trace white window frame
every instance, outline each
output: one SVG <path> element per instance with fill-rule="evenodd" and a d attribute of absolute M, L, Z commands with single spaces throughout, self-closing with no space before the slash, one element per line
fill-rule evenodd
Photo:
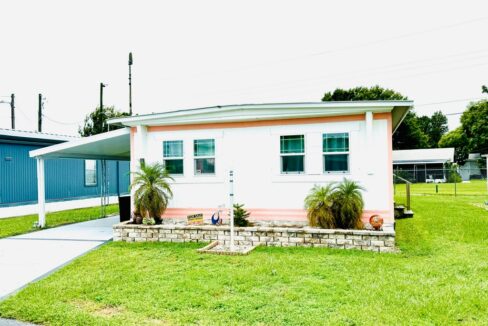
<path fill-rule="evenodd" d="M 305 158 L 306 150 L 306 143 L 305 134 L 297 134 L 293 133 L 295 134 L 290 134 L 280 135 L 279 138 L 279 143 L 280 163 L 279 161 L 280 167 L 280 174 L 285 175 L 301 175 L 306 173 L 306 160 L 305 162 L 306 156 Z M 303 138 L 303 153 L 281 153 L 281 137 L 285 137 L 288 136 L 302 136 Z M 286 156 L 302 156 L 303 162 L 303 171 L 291 172 L 284 172 L 283 169 L 283 157 L 285 157 Z"/>
<path fill-rule="evenodd" d="M 84 160 L 84 186 L 87 187 L 96 187 L 98 184 L 98 167 L 97 160 Z M 87 161 L 94 162 L 95 166 L 94 172 L 95 178 L 95 182 L 93 183 L 87 183 Z"/>
<path fill-rule="evenodd" d="M 166 161 L 173 160 L 182 160 L 183 170 L 183 172 L 181 173 L 173 173 L 170 175 L 175 176 L 183 176 L 185 172 L 184 159 L 184 142 L 185 141 L 176 139 L 177 140 L 163 140 L 163 163 L 165 167 L 166 165 Z M 166 142 L 181 142 L 182 150 L 182 156 L 181 156 L 175 157 L 177 156 L 165 157 L 164 154 L 164 143 Z"/>
<path fill-rule="evenodd" d="M 201 176 L 215 176 L 217 168 L 216 163 L 216 143 L 215 138 L 200 138 L 198 139 L 193 139 L 192 145 L 193 159 L 194 171 L 194 175 L 198 177 Z M 214 152 L 213 156 L 205 155 L 207 156 L 196 156 L 195 149 L 195 142 L 197 141 L 201 141 L 203 140 L 212 140 L 214 145 Z M 199 159 L 214 159 L 214 172 L 212 173 L 197 173 L 197 167 L 196 160 Z"/>
<path fill-rule="evenodd" d="M 323 174 L 349 174 L 350 172 L 350 138 L 350 133 L 348 132 L 326 132 L 321 134 L 322 140 L 322 170 Z M 324 135 L 328 135 L 326 134 L 347 134 L 349 151 L 335 152 L 325 152 L 323 149 L 323 143 Z M 327 155 L 347 155 L 347 170 L 341 171 L 326 171 L 325 168 L 325 162 L 326 158 L 324 157 Z"/>

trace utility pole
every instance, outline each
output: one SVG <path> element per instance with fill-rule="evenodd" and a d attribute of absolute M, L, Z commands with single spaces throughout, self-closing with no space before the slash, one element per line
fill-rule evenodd
<path fill-rule="evenodd" d="M 43 107 L 42 94 L 39 93 L 38 96 L 38 132 L 42 132 L 42 109 Z"/>
<path fill-rule="evenodd" d="M 102 83 L 100 83 L 100 107 L 103 111 L 103 88 L 107 86 L 106 85 Z"/>
<path fill-rule="evenodd" d="M 100 109 L 102 114 L 104 114 L 103 103 L 103 88 L 107 86 L 103 83 L 100 83 Z M 102 123 L 101 128 L 101 130 L 99 131 L 103 132 L 103 127 L 104 122 L 102 118 L 101 123 Z"/>
<path fill-rule="evenodd" d="M 15 96 L 12 92 L 11 97 L 10 105 L 11 107 L 11 124 L 12 130 L 15 130 Z"/>
<path fill-rule="evenodd" d="M 128 63 L 129 67 L 129 115 L 132 116 L 132 91 L 131 72 L 131 67 L 133 63 L 132 51 L 129 54 L 129 59 Z"/>

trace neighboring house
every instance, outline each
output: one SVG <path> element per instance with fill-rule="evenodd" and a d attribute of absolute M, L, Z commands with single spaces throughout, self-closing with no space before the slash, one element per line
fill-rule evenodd
<path fill-rule="evenodd" d="M 483 179 L 486 175 L 486 171 L 482 171 L 480 168 L 480 162 L 482 158 L 480 153 L 471 153 L 466 161 L 463 165 L 459 167 L 459 173 L 463 181 L 468 181 L 472 179 Z"/>
<path fill-rule="evenodd" d="M 393 169 L 395 174 L 405 178 L 412 182 L 447 182 L 446 164 L 454 162 L 454 148 L 434 148 L 430 149 L 393 150 Z"/>
<path fill-rule="evenodd" d="M 323 185 L 348 178 L 357 181 L 364 187 L 363 196 L 365 205 L 363 215 L 364 221 L 374 214 L 380 214 L 390 226 L 394 222 L 392 156 L 392 135 L 408 111 L 414 105 L 412 101 L 356 101 L 352 102 L 333 102 L 233 105 L 183 110 L 113 119 L 108 123 L 130 127 L 30 152 L 30 156 L 38 158 L 38 171 L 44 171 L 44 161 L 48 162 L 50 158 L 67 154 L 78 158 L 99 156 L 130 159 L 132 171 L 137 171 L 142 160 L 148 163 L 163 162 L 175 178 L 172 187 L 174 195 L 163 217 L 185 219 L 189 214 L 202 213 L 208 219 L 221 205 L 229 203 L 229 170 L 234 171 L 234 194 L 235 202 L 244 204 L 251 214 L 250 219 L 256 221 L 305 223 L 307 219 L 304 207 L 304 199 L 315 184 Z M 39 223 L 44 226 L 44 207 L 41 201 L 39 208 Z M 39 191 L 41 197 L 44 191 L 40 186 Z"/>
<path fill-rule="evenodd" d="M 15 130 L 0 129 L 0 208 L 32 204 L 37 202 L 37 184 L 36 159 L 29 157 L 29 151 L 74 140 L 78 138 L 66 136 Z M 61 159 L 46 161 L 46 202 L 51 202 L 100 197 L 102 179 L 101 162 L 95 160 Z M 110 196 L 128 192 L 129 178 L 128 174 L 129 168 L 129 162 L 123 162 L 109 161 L 107 165 L 108 182 Z M 8 212 L 0 215 L 9 216 Z"/>

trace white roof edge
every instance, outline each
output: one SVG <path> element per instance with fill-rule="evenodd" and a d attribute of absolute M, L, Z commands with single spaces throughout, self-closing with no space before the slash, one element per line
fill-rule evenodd
<path fill-rule="evenodd" d="M 54 134 L 31 131 L 18 130 L 6 129 L 0 128 L 0 136 L 16 137 L 23 138 L 27 138 L 43 140 L 50 140 L 69 141 L 79 139 L 79 137 L 66 135 Z"/>
<path fill-rule="evenodd" d="M 110 124 L 122 124 L 128 126 L 133 126 L 154 120 L 168 118 L 175 118 L 181 116 L 187 116 L 192 114 L 196 114 L 220 112 L 248 109 L 285 109 L 324 108 L 351 109 L 367 109 L 381 111 L 391 111 L 395 107 L 413 107 L 414 102 L 410 100 L 402 100 L 400 101 L 346 101 L 324 102 L 289 103 L 259 104 L 251 104 L 231 105 L 207 107 L 172 111 L 119 118 L 111 119 L 107 122 Z M 347 115 L 347 112 L 342 113 Z"/>
<path fill-rule="evenodd" d="M 392 150 L 392 157 L 394 164 L 400 164 L 404 161 L 404 164 L 410 163 L 417 162 L 421 163 L 426 162 L 434 163 L 434 161 L 442 162 L 454 161 L 455 148 L 451 147 L 447 148 L 439 148 L 417 149 Z"/>
<path fill-rule="evenodd" d="M 46 147 L 35 150 L 30 151 L 29 154 L 30 157 L 41 157 L 45 155 L 66 149 L 94 142 L 101 141 L 126 134 L 130 134 L 130 128 L 123 128 L 103 133 L 92 136 L 80 138 L 70 141 Z"/>

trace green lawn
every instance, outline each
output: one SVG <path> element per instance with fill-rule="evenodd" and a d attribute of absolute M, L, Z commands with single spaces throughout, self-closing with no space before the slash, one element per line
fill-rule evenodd
<path fill-rule="evenodd" d="M 429 183 L 413 183 L 411 186 L 411 190 L 414 195 L 445 195 L 472 196 L 486 196 L 487 192 L 487 182 L 484 180 L 473 180 L 467 183 L 441 183 L 437 184 Z M 395 187 L 395 193 L 399 195 L 405 195 L 405 184 L 396 184 Z"/>
<path fill-rule="evenodd" d="M 402 252 L 398 254 L 385 254 L 317 248 L 258 248 L 248 256 L 219 256 L 196 254 L 195 249 L 200 246 L 195 244 L 133 243 L 110 243 L 88 254 L 45 279 L 33 284 L 0 304 L 0 316 L 44 324 L 61 325 L 114 325 L 195 324 L 211 325 L 226 324 L 320 325 L 325 324 L 349 325 L 432 324 L 488 324 L 488 211 L 480 206 L 487 197 L 480 196 L 416 196 L 412 199 L 415 218 L 397 221 L 397 243 Z"/>
<path fill-rule="evenodd" d="M 100 207 L 91 207 L 89 208 L 75 209 L 56 212 L 48 213 L 46 217 L 46 227 L 53 227 L 73 223 L 86 221 L 100 218 Z M 0 238 L 27 233 L 37 230 L 37 229 L 33 227 L 34 223 L 38 220 L 37 214 L 0 219 Z M 106 210 L 107 214 L 118 213 L 118 205 L 109 205 Z"/>

